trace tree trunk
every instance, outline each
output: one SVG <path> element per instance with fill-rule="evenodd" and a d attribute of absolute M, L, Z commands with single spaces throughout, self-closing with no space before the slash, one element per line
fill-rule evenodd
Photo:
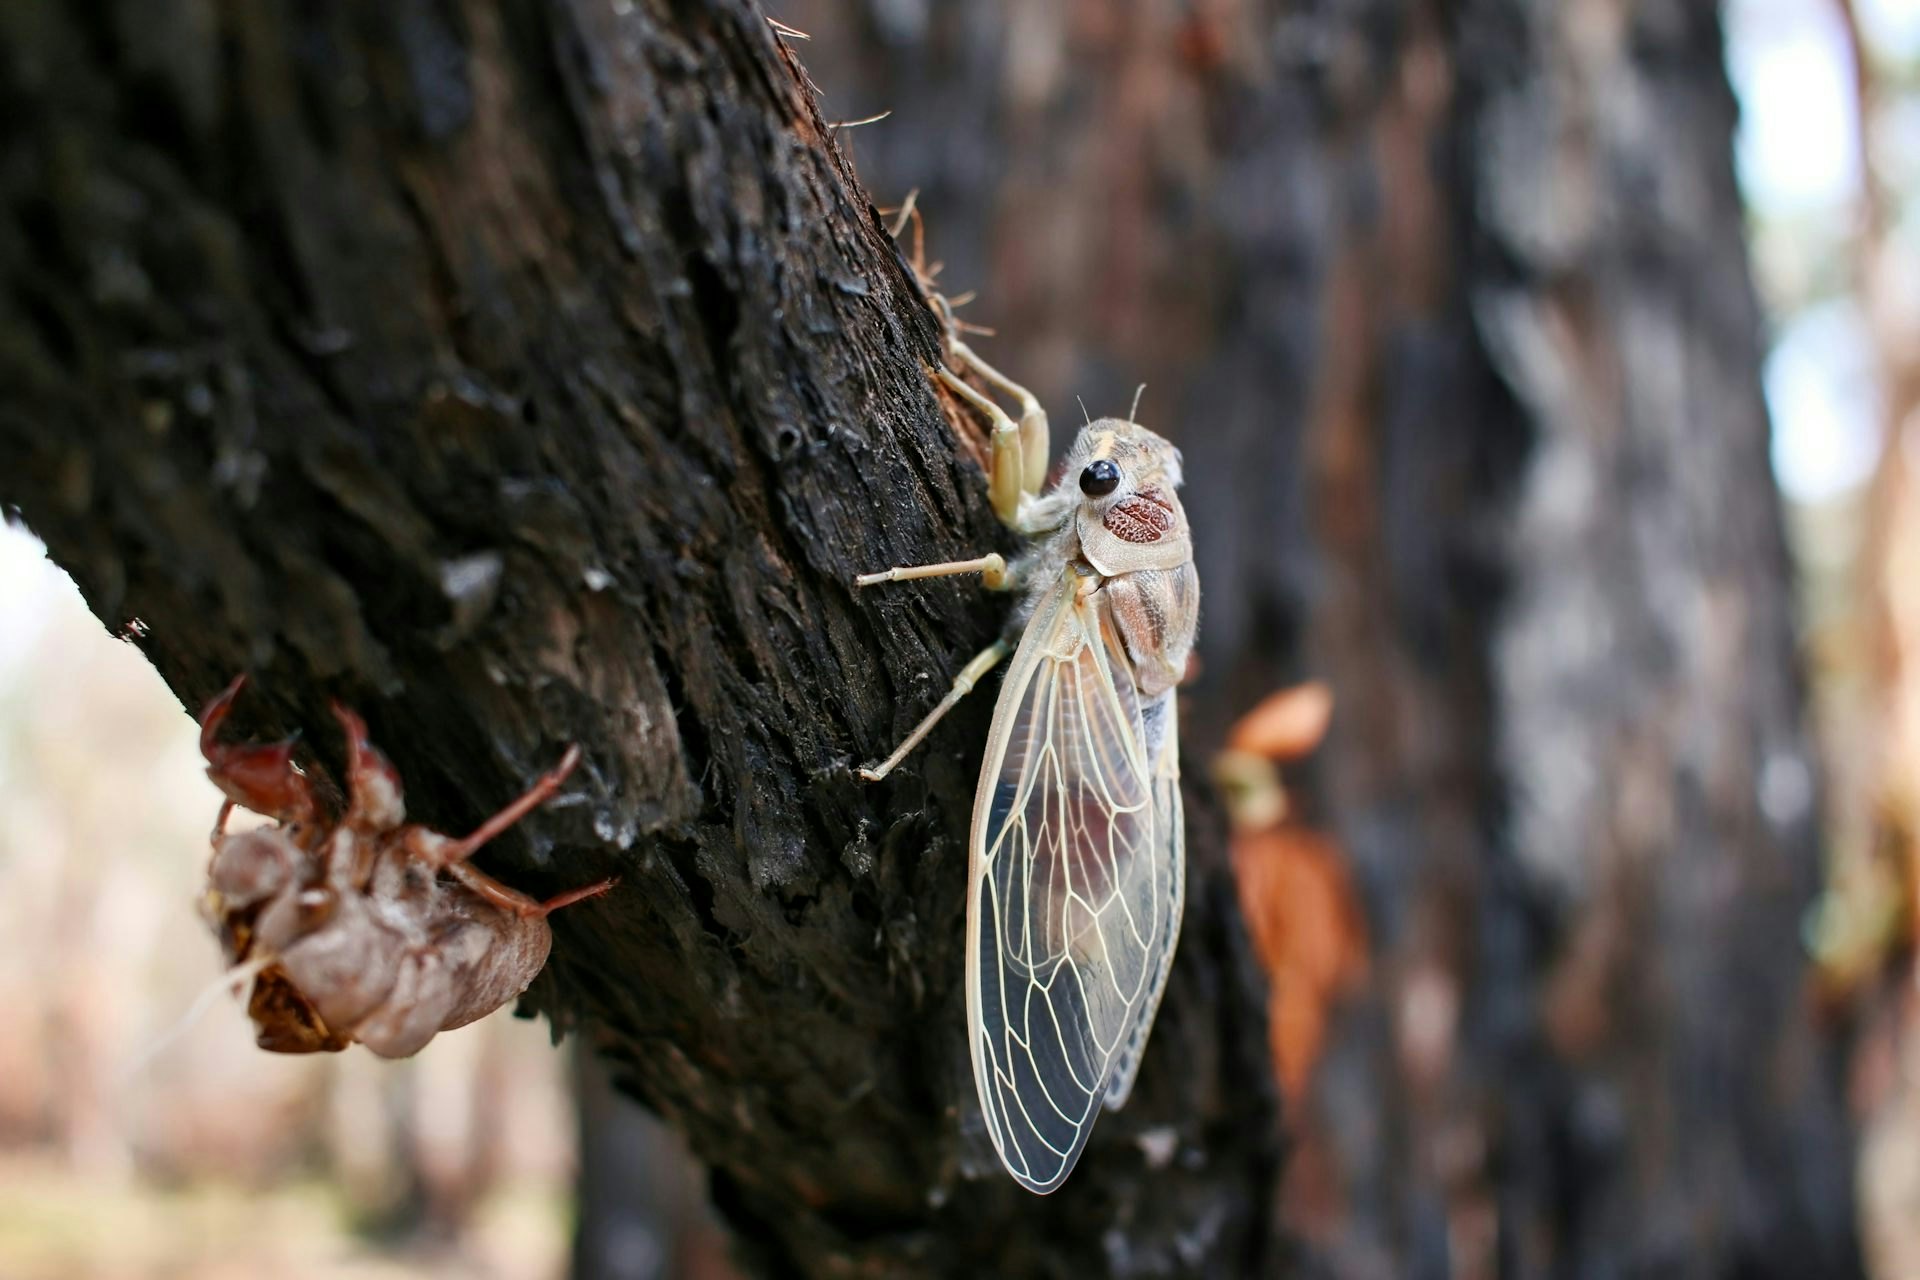
<path fill-rule="evenodd" d="M 1190 737 L 1197 750 L 1263 692 L 1313 674 L 1333 682 L 1339 708 L 1313 796 L 1357 873 L 1375 946 L 1372 990 L 1345 1013 L 1295 1133 L 1285 1214 L 1335 1276 L 1854 1276 L 1851 1141 L 1841 1100 L 1842 1049 L 1808 1012 L 1800 922 L 1819 881 L 1817 782 L 1795 653 L 1791 591 L 1758 382 L 1760 343 L 1729 150 L 1734 114 L 1711 6 L 1358 0 L 925 5 L 812 3 L 781 14 L 813 35 L 808 67 L 839 116 L 894 115 L 854 136 L 864 177 L 888 200 L 916 187 L 948 291 L 981 290 L 969 317 L 998 331 L 982 348 L 1055 404 L 1075 392 L 1111 413 L 1146 379 L 1143 421 L 1167 424 L 1185 451 L 1206 607 Z"/>
<path fill-rule="evenodd" d="M 887 785 L 863 786 L 849 766 L 884 752 L 1003 621 L 1005 605 L 953 581 L 854 595 L 856 572 L 1005 545 L 984 501 L 978 439 L 931 389 L 938 328 L 775 32 L 746 0 L 410 0 L 312 6 L 283 0 L 23 0 L 0 10 L 0 503 L 46 541 L 103 621 L 144 651 L 192 708 L 241 669 L 255 673 L 235 731 L 262 735 L 307 726 L 320 768 L 339 761 L 323 710 L 330 695 L 361 709 L 407 781 L 413 815 L 445 830 L 472 825 L 577 740 L 586 758 L 567 795 L 492 847 L 482 861 L 536 893 L 621 874 L 615 894 L 557 915 L 554 958 L 530 998 L 562 1024 L 591 1026 L 626 1088 L 688 1133 L 751 1265 L 768 1275 L 1060 1275 L 1260 1272 L 1278 1145 L 1258 1001 L 1211 810 L 1190 798 L 1192 871 L 1185 939 L 1133 1103 L 1101 1124 L 1079 1172 L 1059 1195 L 1035 1199 L 1000 1174 L 977 1118 L 962 1036 L 961 929 L 967 819 L 989 698 L 968 705 Z"/>

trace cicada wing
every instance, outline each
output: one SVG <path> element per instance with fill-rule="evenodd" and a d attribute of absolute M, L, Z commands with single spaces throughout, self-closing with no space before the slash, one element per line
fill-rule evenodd
<path fill-rule="evenodd" d="M 1185 828 L 1179 769 L 1177 710 L 1174 691 L 1170 689 L 1144 706 L 1146 737 L 1152 760 L 1153 829 L 1166 870 L 1167 930 L 1153 955 L 1143 1008 L 1134 1016 L 1132 1037 L 1117 1061 L 1105 1101 L 1106 1108 L 1119 1111 L 1128 1101 L 1140 1059 L 1162 998 L 1183 919 L 1185 878 Z"/>
<path fill-rule="evenodd" d="M 1070 576 L 1036 608 L 1000 693 L 974 810 L 968 907 L 967 984 L 971 1049 L 980 1100 L 996 1150 L 1017 1182 L 1041 1194 L 1058 1187 L 1076 1163 L 1100 1106 L 1123 1076 L 1126 1088 L 1160 993 L 1178 924 L 1179 836 L 1164 825 L 1179 818 L 1176 781 L 1170 794 L 1154 774 L 1163 734 L 1149 738 L 1149 711 L 1141 705 L 1120 642 L 1096 601 L 1077 597 Z"/>

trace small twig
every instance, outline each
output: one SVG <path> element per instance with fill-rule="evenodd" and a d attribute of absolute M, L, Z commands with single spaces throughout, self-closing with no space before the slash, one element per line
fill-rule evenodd
<path fill-rule="evenodd" d="M 899 208 L 879 211 L 884 215 L 895 216 L 888 233 L 897 240 L 911 222 L 913 230 L 913 243 L 909 263 L 918 282 L 939 316 L 950 337 L 965 333 L 994 337 L 994 329 L 957 320 L 953 310 L 974 300 L 977 294 L 971 290 L 951 298 L 940 293 L 936 286 L 937 278 L 944 266 L 942 262 L 927 264 L 925 260 L 925 220 L 917 206 L 918 188 L 911 189 Z"/>
<path fill-rule="evenodd" d="M 831 130 L 853 128 L 878 122 L 885 119 L 891 115 L 891 108 L 877 114 L 863 119 L 837 122 L 832 122 L 827 126 Z"/>
<path fill-rule="evenodd" d="M 916 216 L 917 208 L 918 187 L 910 190 L 902 204 L 895 210 L 882 210 L 882 214 L 898 214 L 897 218 L 889 230 L 889 234 L 896 239 L 900 236 L 910 218 Z"/>

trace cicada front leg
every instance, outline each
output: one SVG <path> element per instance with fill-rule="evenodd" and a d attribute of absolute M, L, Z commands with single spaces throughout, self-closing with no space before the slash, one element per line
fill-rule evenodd
<path fill-rule="evenodd" d="M 991 422 L 989 484 L 990 503 L 1001 522 L 1021 534 L 1035 534 L 1053 523 L 1040 508 L 1039 501 L 1049 462 L 1050 432 L 1046 413 L 1033 393 L 994 369 L 951 333 L 948 344 L 955 361 L 1019 402 L 1022 418 L 1016 423 L 999 405 L 944 367 L 935 371 L 944 384 L 985 415 Z M 865 587 L 889 582 L 978 573 L 988 589 L 1005 589 L 1016 585 L 1005 558 L 995 552 L 970 559 L 892 568 L 856 577 L 856 586 Z"/>
<path fill-rule="evenodd" d="M 1038 496 L 1046 477 L 1051 436 L 1047 418 L 1037 399 L 1021 385 L 1004 376 L 973 353 L 965 344 L 956 340 L 949 344 L 956 361 L 1020 402 L 1022 417 L 1017 424 L 1000 406 L 944 367 L 937 372 L 943 383 L 986 416 L 992 425 L 990 444 L 989 497 L 995 513 L 1002 522 L 1020 533 L 1032 533 L 1036 526 L 1029 509 Z"/>
<path fill-rule="evenodd" d="M 1022 412 L 1015 433 L 1019 446 L 1020 491 L 1031 498 L 1039 496 L 1046 481 L 1050 460 L 1050 429 L 1047 416 L 1039 401 L 1028 389 L 1008 377 L 986 362 L 964 342 L 954 339 L 949 342 L 950 352 L 958 363 L 968 368 L 1019 403 Z M 998 434 L 1007 417 L 995 405 L 989 409 Z M 979 398 L 969 397 L 978 406 Z"/>

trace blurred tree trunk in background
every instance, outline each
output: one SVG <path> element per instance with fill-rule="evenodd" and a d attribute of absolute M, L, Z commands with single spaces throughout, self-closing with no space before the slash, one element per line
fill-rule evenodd
<path fill-rule="evenodd" d="M 1375 949 L 1372 989 L 1341 1017 L 1289 1170 L 1287 1221 L 1336 1277 L 1847 1276 L 1857 1272 L 1841 1046 L 1809 1014 L 1800 924 L 1819 880 L 1817 777 L 1797 665 L 1791 587 L 1759 388 L 1760 335 L 1729 148 L 1735 116 L 1712 5 L 1141 0 L 1130 5 L 793 0 L 778 16 L 813 35 L 807 65 L 834 117 L 894 114 L 853 137 L 861 174 L 883 203 L 916 189 L 946 291 L 981 290 L 967 318 L 998 330 L 982 349 L 1049 401 L 1116 413 L 1144 380 L 1143 418 L 1183 445 L 1206 598 L 1190 746 L 1204 751 L 1261 693 L 1310 674 L 1331 680 L 1339 706 L 1314 796 L 1358 875 Z"/>
<path fill-rule="evenodd" d="M 1068 1187 L 1038 1199 L 1004 1177 L 981 1128 L 966 1056 L 961 975 L 967 825 L 990 698 L 974 698 L 885 786 L 861 784 L 850 766 L 887 750 L 1004 621 L 1007 604 L 951 580 L 855 595 L 856 572 L 1012 547 L 986 505 L 979 431 L 931 388 L 939 326 L 775 33 L 749 0 L 358 0 L 20 0 L 0 5 L 0 510 L 37 532 L 104 622 L 139 648 L 194 709 L 242 669 L 256 677 L 233 718 L 235 735 L 308 730 L 306 764 L 338 776 L 327 698 L 357 705 L 406 781 L 411 817 L 466 831 L 577 741 L 584 757 L 562 795 L 482 851 L 483 864 L 540 894 L 619 872 L 616 891 L 557 915 L 552 959 L 529 1000 L 606 1051 L 616 1083 L 687 1133 L 750 1268 L 774 1276 L 1056 1276 L 1266 1273 L 1279 1139 L 1260 1004 L 1213 805 L 1191 798 L 1188 915 L 1165 1006 L 1128 1109 L 1103 1121 Z"/>
<path fill-rule="evenodd" d="M 725 1245 L 704 1206 L 697 1165 L 688 1155 L 683 1141 L 654 1116 L 616 1090 L 605 1061 L 579 1040 L 570 1055 L 578 1115 L 579 1196 L 569 1280 L 722 1280 L 735 1274 L 725 1263 Z"/>
<path fill-rule="evenodd" d="M 1838 799 L 1844 820 L 1820 939 L 1826 984 L 1852 1001 L 1860 1026 L 1853 1101 L 1862 1129 L 1862 1230 L 1865 1253 L 1876 1277 L 1920 1273 L 1920 693 L 1920 476 L 1914 468 L 1914 439 L 1920 432 L 1920 321 L 1911 284 L 1920 263 L 1920 245 L 1902 231 L 1902 193 L 1893 178 L 1920 88 L 1892 66 L 1882 66 L 1859 22 L 1858 5 L 1843 0 L 1835 6 L 1850 34 L 1861 167 L 1851 279 L 1877 364 L 1883 446 L 1867 499 L 1866 540 L 1854 569 L 1861 589 L 1855 624 L 1827 645 L 1853 661 L 1853 680 L 1837 680 L 1845 736 L 1836 745 L 1834 771 L 1849 788 Z"/>

